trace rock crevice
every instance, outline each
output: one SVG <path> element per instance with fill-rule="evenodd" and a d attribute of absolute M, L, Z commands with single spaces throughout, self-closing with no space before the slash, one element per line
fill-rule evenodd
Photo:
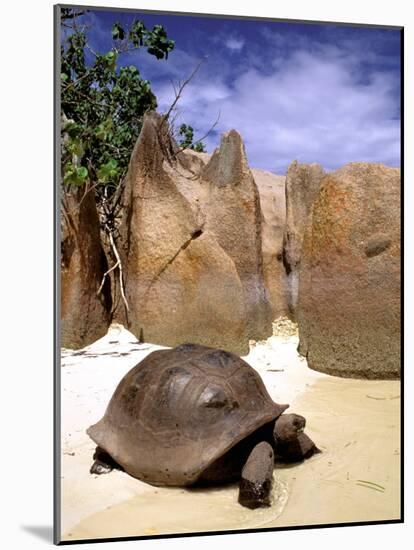
<path fill-rule="evenodd" d="M 241 137 L 234 130 L 224 135 L 220 146 L 210 159 L 198 158 L 196 153 L 182 152 L 171 155 L 177 148 L 170 136 L 164 132 L 162 117 L 150 112 L 145 118 L 140 137 L 132 155 L 122 200 L 123 217 L 120 229 L 120 250 L 125 272 L 125 291 L 129 306 L 127 315 L 120 301 L 114 316 L 136 334 L 145 334 L 145 340 L 166 345 L 176 345 L 187 341 L 211 345 L 239 353 L 248 353 L 248 339 L 267 337 L 271 332 L 271 315 L 264 282 L 261 246 L 261 213 L 258 191 L 248 166 Z"/>
<path fill-rule="evenodd" d="M 308 217 L 313 203 L 318 192 L 321 180 L 324 175 L 324 169 L 318 164 L 303 164 L 293 161 L 290 165 L 287 172 L 285 189 L 286 197 L 286 221 L 283 239 L 283 252 L 282 257 L 287 277 L 287 297 L 289 316 L 295 319 L 296 315 L 299 285 L 299 273 L 303 238 Z"/>
<path fill-rule="evenodd" d="M 65 195 L 65 210 L 62 214 L 61 239 L 61 346 L 68 348 L 81 348 L 90 344 L 105 334 L 110 323 L 111 295 L 108 281 L 104 284 L 101 293 L 97 294 L 104 274 L 107 269 L 107 263 L 100 239 L 100 227 L 93 189 L 86 192 L 82 189 L 75 189 Z"/>

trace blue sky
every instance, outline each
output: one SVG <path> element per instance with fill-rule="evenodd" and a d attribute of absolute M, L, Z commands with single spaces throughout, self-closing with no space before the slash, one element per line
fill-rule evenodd
<path fill-rule="evenodd" d="M 196 136 L 203 136 L 220 114 L 218 125 L 205 141 L 210 153 L 218 145 L 221 133 L 233 128 L 241 134 L 244 140 L 250 165 L 284 175 L 290 162 L 295 159 L 301 162 L 319 162 L 329 171 L 352 161 L 380 162 L 392 166 L 400 166 L 400 35 L 398 30 L 311 24 L 149 14 L 95 10 L 83 17 L 90 23 L 89 40 L 95 50 L 104 52 L 111 48 L 110 29 L 116 20 L 127 26 L 136 17 L 150 27 L 161 23 L 176 45 L 168 60 L 156 60 L 143 49 L 126 55 L 120 60 L 122 64 L 136 66 L 144 78 L 150 80 L 161 112 L 166 110 L 174 98 L 172 82 L 184 81 L 202 59 L 203 65 L 185 90 L 178 106 L 177 124 L 184 122 L 194 127 Z"/>

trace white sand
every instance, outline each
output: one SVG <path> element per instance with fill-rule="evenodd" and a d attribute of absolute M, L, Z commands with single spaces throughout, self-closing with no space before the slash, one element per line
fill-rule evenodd
<path fill-rule="evenodd" d="M 139 344 L 134 336 L 119 325 L 114 325 L 105 337 L 80 352 L 65 351 L 62 355 L 62 536 L 63 540 L 227 529 L 399 519 L 400 514 L 400 440 L 400 383 L 396 381 L 368 381 L 343 379 L 322 374 L 308 369 L 305 359 L 296 354 L 298 336 L 273 336 L 265 342 L 253 345 L 246 359 L 261 375 L 273 400 L 291 405 L 289 411 L 303 414 L 307 419 L 307 432 L 324 452 L 301 464 L 275 470 L 272 508 L 250 511 L 237 504 L 237 486 L 208 490 L 187 490 L 176 488 L 155 488 L 118 471 L 102 476 L 89 475 L 95 445 L 84 432 L 88 426 L 100 419 L 117 384 L 126 372 L 152 351 L 162 347 L 148 344 Z"/>

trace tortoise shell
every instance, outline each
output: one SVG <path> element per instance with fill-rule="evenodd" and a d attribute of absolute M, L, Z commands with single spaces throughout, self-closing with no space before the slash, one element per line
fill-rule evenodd
<path fill-rule="evenodd" d="M 225 351 L 194 344 L 183 344 L 173 349 L 154 351 L 126 374 L 117 387 L 101 420 L 87 430 L 88 435 L 132 476 L 155 485 L 169 485 L 184 486 L 193 484 L 201 477 L 203 472 L 241 441 L 261 427 L 277 418 L 289 406 L 275 404 L 269 395 L 259 374 L 238 356 Z"/>

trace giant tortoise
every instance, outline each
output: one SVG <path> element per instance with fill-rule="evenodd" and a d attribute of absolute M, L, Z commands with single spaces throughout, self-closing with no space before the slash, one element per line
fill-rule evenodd
<path fill-rule="evenodd" d="M 154 485 L 173 486 L 186 486 L 226 482 L 241 478 L 239 502 L 251 508 L 271 503 L 269 499 L 275 452 L 288 460 L 303 460 L 319 450 L 303 432 L 305 418 L 295 414 L 282 414 L 289 406 L 273 402 L 259 374 L 238 356 L 228 352 L 195 344 L 184 344 L 172 349 L 154 351 L 126 374 L 117 387 L 102 419 L 86 431 L 97 445 L 91 473 L 107 473 L 114 467 L 120 467 L 132 476 Z"/>

